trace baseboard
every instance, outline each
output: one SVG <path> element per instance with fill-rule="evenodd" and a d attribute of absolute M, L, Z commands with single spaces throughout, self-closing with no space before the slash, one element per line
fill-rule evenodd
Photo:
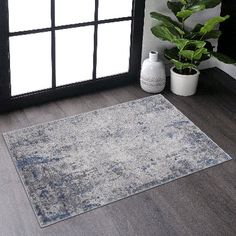
<path fill-rule="evenodd" d="M 229 75 L 233 78 L 236 79 L 236 65 L 233 65 L 225 64 L 221 62 L 216 60 L 216 64 L 215 62 L 216 67 L 220 69 Z"/>

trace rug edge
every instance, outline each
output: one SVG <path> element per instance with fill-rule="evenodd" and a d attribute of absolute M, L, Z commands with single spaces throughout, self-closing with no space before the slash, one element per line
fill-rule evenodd
<path fill-rule="evenodd" d="M 10 144 L 9 146 L 9 141 L 7 137 L 6 136 L 7 133 L 3 133 L 2 135 L 3 135 L 4 140 L 7 147 L 7 148 L 10 158 L 11 159 L 15 170 L 18 176 L 18 178 L 19 178 L 23 189 L 26 194 L 27 199 L 30 204 L 31 208 L 32 209 L 36 219 L 40 227 L 42 228 L 46 227 L 44 225 L 40 223 L 39 218 L 36 212 L 36 209 L 35 209 L 32 201 L 30 200 L 31 198 L 26 185 L 25 184 L 20 172 L 18 171 L 16 163 L 16 159 L 13 155 L 10 149 L 9 148 Z"/>
<path fill-rule="evenodd" d="M 63 120 L 77 117 L 91 113 L 101 110 L 105 110 L 110 108 L 123 105 L 129 103 L 129 102 L 138 101 L 144 100 L 144 99 L 157 96 L 164 98 L 166 101 L 167 99 L 161 94 L 157 94 L 155 95 L 147 96 L 145 97 L 124 102 L 109 106 L 92 110 L 90 111 L 84 112 L 74 115 L 68 116 L 61 118 L 49 121 L 47 121 L 32 125 L 17 129 L 12 130 L 5 132 L 2 133 L 3 136 L 6 135 L 21 131 L 27 129 L 29 129 L 37 127 L 42 125 L 49 124 L 60 121 L 64 121 Z M 173 103 L 172 106 L 174 106 Z"/>
<path fill-rule="evenodd" d="M 173 104 L 167 99 L 163 96 L 163 97 L 166 101 L 168 103 L 173 106 L 173 109 L 180 113 L 183 117 L 184 117 L 192 124 L 203 133 L 206 138 L 208 139 L 218 147 L 220 151 L 224 152 L 226 155 L 227 157 L 228 155 L 229 160 L 230 160 L 234 159 L 218 144 L 204 131 L 189 118 L 181 111 Z"/>
<path fill-rule="evenodd" d="M 213 168 L 225 163 L 232 161 L 232 157 L 231 159 L 227 159 L 219 163 L 215 164 L 212 165 L 202 169 L 194 171 L 190 173 L 184 175 L 175 179 L 172 179 L 162 183 L 158 185 L 152 186 L 154 187 L 149 188 L 139 191 L 138 192 L 125 197 L 119 198 L 117 200 L 110 202 L 98 207 L 85 211 L 81 213 L 70 216 L 64 219 L 58 220 L 52 223 L 46 224 L 40 224 L 38 220 L 38 218 L 37 220 L 41 228 L 45 228 L 58 223 L 61 222 L 68 220 L 72 218 L 77 217 L 81 215 L 85 214 L 98 209 L 115 203 L 129 198 L 146 192 L 153 189 L 176 181 L 187 177 L 191 175 L 193 175 L 197 173 L 201 173 L 201 172 L 211 168 Z M 37 214 L 36 217 L 37 218 Z"/>

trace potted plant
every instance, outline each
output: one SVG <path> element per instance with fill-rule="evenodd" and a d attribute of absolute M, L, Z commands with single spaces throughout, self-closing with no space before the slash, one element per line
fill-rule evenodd
<path fill-rule="evenodd" d="M 165 49 L 164 53 L 165 57 L 171 61 L 174 65 L 171 69 L 171 91 L 177 95 L 188 96 L 193 95 L 196 91 L 200 72 L 197 68 L 202 61 L 207 60 L 212 56 L 225 63 L 230 64 L 236 63 L 236 61 L 220 53 L 215 52 L 210 39 L 216 39 L 221 36 L 221 31 L 216 27 L 221 23 L 228 19 L 230 15 L 222 16 L 217 16 L 208 20 L 203 24 L 198 24 L 192 29 L 188 29 L 186 26 L 186 20 L 195 13 L 209 8 L 213 8 L 220 4 L 222 0 L 177 0 L 173 1 L 168 1 L 167 4 L 168 8 L 174 13 L 176 20 L 157 12 L 151 12 L 151 17 L 156 20 L 158 20 L 158 24 L 151 28 L 152 33 L 159 39 L 172 43 L 174 47 L 170 49 Z"/>

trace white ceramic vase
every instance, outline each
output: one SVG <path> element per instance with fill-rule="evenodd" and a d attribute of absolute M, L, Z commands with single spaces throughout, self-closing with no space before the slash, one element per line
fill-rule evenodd
<path fill-rule="evenodd" d="M 200 73 L 199 70 L 195 69 L 196 73 L 192 75 L 185 75 L 177 73 L 174 71 L 174 67 L 172 67 L 171 70 L 171 90 L 174 94 L 184 96 L 190 96 L 195 94 L 197 89 L 198 81 Z"/>
<path fill-rule="evenodd" d="M 149 54 L 149 58 L 144 61 L 142 66 L 140 82 L 141 88 L 145 91 L 149 93 L 159 93 L 165 88 L 166 82 L 166 78 L 165 67 L 163 62 L 159 60 L 158 56 L 158 52 L 152 50 Z"/>

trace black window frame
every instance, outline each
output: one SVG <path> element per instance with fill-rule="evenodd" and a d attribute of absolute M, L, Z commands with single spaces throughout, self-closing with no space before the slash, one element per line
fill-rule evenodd
<path fill-rule="evenodd" d="M 0 3 L 0 80 L 0 112 L 4 112 L 55 100 L 59 99 L 110 88 L 127 84 L 135 81 L 139 78 L 141 63 L 142 42 L 143 34 L 145 0 L 133 0 L 133 5 L 132 16 L 105 20 L 98 20 L 98 12 L 99 0 L 95 0 L 95 13 L 94 17 L 95 21 L 61 26 L 55 26 L 55 0 L 51 0 L 51 27 L 49 28 L 40 29 L 16 32 L 9 32 L 8 0 L 1 0 Z M 45 32 L 51 32 L 52 36 L 52 40 L 51 44 L 52 52 L 52 87 L 48 89 L 38 91 L 11 97 L 10 65 L 9 40 L 10 37 Z M 55 54 L 55 30 L 83 27 L 82 26 L 95 25 L 94 40 L 93 74 L 93 79 L 88 81 L 79 82 L 58 87 L 56 87 Z M 129 72 L 117 75 L 96 79 L 97 47 L 97 37 L 98 25 L 101 24 L 115 22 L 120 22 L 122 21 L 131 21 L 131 36 L 130 59 L 130 63 Z"/>

